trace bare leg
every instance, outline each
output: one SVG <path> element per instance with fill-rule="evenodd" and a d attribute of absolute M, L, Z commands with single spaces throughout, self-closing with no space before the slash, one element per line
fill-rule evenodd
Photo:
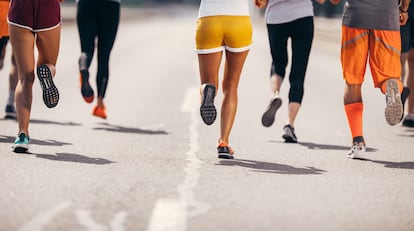
<path fill-rule="evenodd" d="M 19 134 L 22 133 L 29 135 L 28 130 L 29 125 L 30 113 L 32 101 L 32 87 L 34 80 L 34 67 L 35 63 L 34 52 L 34 47 L 35 35 L 29 30 L 10 25 L 9 30 L 10 34 L 10 38 L 12 45 L 13 53 L 15 57 L 18 70 L 18 82 L 15 93 L 16 109 L 18 119 L 19 129 Z"/>
<path fill-rule="evenodd" d="M 410 113 L 414 113 L 414 49 L 412 49 L 409 51 L 408 60 L 409 69 L 406 82 L 406 86 L 410 89 L 410 94 L 408 98 L 408 103 L 407 112 Z"/>
<path fill-rule="evenodd" d="M 237 110 L 238 98 L 237 90 L 240 77 L 244 63 L 248 54 L 248 51 L 237 53 L 226 51 L 226 60 L 224 74 L 223 83 L 223 91 L 224 95 L 221 110 L 221 125 L 220 140 L 226 143 L 229 143 L 229 138 L 230 132 L 232 128 Z"/>
<path fill-rule="evenodd" d="M 401 65 L 401 80 L 404 85 L 405 80 L 405 76 L 407 72 L 406 71 L 406 65 L 409 52 L 403 52 L 405 53 L 401 53 L 400 59 Z"/>
<path fill-rule="evenodd" d="M 12 65 L 9 74 L 9 92 L 11 97 L 9 97 L 9 101 L 8 104 L 13 104 L 14 106 L 14 98 L 15 90 L 17 85 L 18 79 L 18 72 L 14 55 L 12 53 L 11 61 Z"/>
<path fill-rule="evenodd" d="M 360 102 L 362 102 L 361 88 L 361 84 L 346 84 L 345 88 L 344 99 L 344 104 L 350 104 Z"/>
<path fill-rule="evenodd" d="M 280 91 L 281 85 L 283 81 L 283 77 L 282 79 L 279 75 L 276 74 L 273 74 L 271 77 L 270 82 L 272 94 L 272 97 L 278 96 Z"/>
<path fill-rule="evenodd" d="M 60 34 L 61 28 L 59 25 L 59 27 L 49 30 L 41 32 L 38 32 L 37 35 L 36 43 L 39 53 L 38 59 L 37 62 L 37 66 L 39 66 L 43 64 L 47 65 L 51 71 L 53 76 L 55 76 L 56 72 L 55 68 L 58 56 L 60 43 Z"/>
<path fill-rule="evenodd" d="M 296 117 L 299 111 L 301 104 L 300 104 L 296 102 L 290 102 L 288 108 L 288 119 L 287 124 L 292 125 L 290 126 L 295 127 L 294 125 Z"/>
<path fill-rule="evenodd" d="M 209 83 L 213 85 L 218 89 L 218 74 L 220 66 L 222 59 L 222 52 L 216 52 L 218 53 L 204 54 L 199 54 L 198 56 L 199 64 L 200 78 L 201 84 Z"/>

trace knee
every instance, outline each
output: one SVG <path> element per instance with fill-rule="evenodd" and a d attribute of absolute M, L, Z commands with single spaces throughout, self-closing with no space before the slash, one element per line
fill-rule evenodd
<path fill-rule="evenodd" d="M 31 87 L 33 85 L 35 77 L 33 72 L 25 72 L 20 75 L 20 79 L 19 77 L 21 83 L 23 87 Z"/>
<path fill-rule="evenodd" d="M 235 86 L 227 86 L 223 85 L 223 93 L 224 97 L 237 97 L 238 91 L 237 87 Z"/>

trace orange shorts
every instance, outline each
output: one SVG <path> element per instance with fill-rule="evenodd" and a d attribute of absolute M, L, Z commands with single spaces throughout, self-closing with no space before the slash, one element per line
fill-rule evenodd
<path fill-rule="evenodd" d="M 9 8 L 9 4 L 11 4 L 7 1 L 0 1 L 0 37 L 2 37 L 9 36 L 7 18 Z"/>
<path fill-rule="evenodd" d="M 343 77 L 348 84 L 363 84 L 368 59 L 369 57 L 369 64 L 375 87 L 380 88 L 384 81 L 390 78 L 400 78 L 401 72 L 400 53 L 401 55 L 401 44 L 400 31 L 373 30 L 354 28 L 342 26 L 342 37 L 341 60 L 343 71 Z"/>

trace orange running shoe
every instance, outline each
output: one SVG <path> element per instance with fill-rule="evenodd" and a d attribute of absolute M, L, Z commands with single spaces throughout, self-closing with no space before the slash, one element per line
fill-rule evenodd
<path fill-rule="evenodd" d="M 105 119 L 107 118 L 106 112 L 106 108 L 104 107 L 95 106 L 95 108 L 93 110 L 92 114 L 95 116 Z"/>
<path fill-rule="evenodd" d="M 220 140 L 217 148 L 218 154 L 218 158 L 229 159 L 233 159 L 234 157 L 234 152 L 232 148 L 226 143 Z"/>

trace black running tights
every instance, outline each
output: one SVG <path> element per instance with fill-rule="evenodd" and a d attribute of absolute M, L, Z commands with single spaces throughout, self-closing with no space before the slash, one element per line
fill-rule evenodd
<path fill-rule="evenodd" d="M 97 53 L 98 57 L 97 78 L 96 80 L 98 92 L 98 96 L 104 97 L 106 91 L 109 75 L 109 58 L 116 36 L 118 28 L 120 15 L 120 3 L 118 2 L 106 0 L 79 0 L 77 4 L 77 22 L 81 45 L 81 51 L 87 55 L 87 67 L 89 67 L 94 54 L 95 46 L 95 40 L 97 40 Z"/>
<path fill-rule="evenodd" d="M 313 17 L 304 17 L 291 22 L 280 24 L 267 24 L 271 53 L 273 62 L 272 67 L 272 74 L 275 73 L 284 79 L 286 72 L 286 67 L 288 63 L 288 50 L 287 52 L 288 39 L 291 38 L 292 58 L 291 69 L 289 77 L 290 86 L 289 95 L 289 102 L 294 102 L 301 103 L 303 98 L 304 90 L 304 81 L 314 34 L 314 26 Z"/>

